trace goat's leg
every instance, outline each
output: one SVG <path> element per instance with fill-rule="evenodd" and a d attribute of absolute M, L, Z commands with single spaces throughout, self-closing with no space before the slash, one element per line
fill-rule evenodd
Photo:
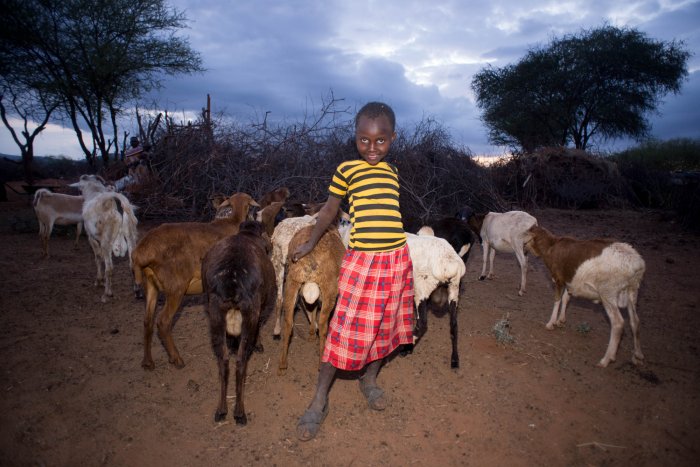
<path fill-rule="evenodd" d="M 566 312 L 571 296 L 565 287 L 562 294 L 560 310 L 558 317 L 555 323 L 555 325 L 559 326 L 563 326 L 566 322 Z"/>
<path fill-rule="evenodd" d="M 490 249 L 489 256 L 489 272 L 487 276 L 488 279 L 492 279 L 495 277 L 493 271 L 493 265 L 495 257 L 496 252 L 495 248 L 491 247 Z"/>
<path fill-rule="evenodd" d="M 107 248 L 103 248 L 102 252 L 104 263 L 104 292 L 101 299 L 103 303 L 107 302 L 108 297 L 112 297 L 113 295 L 111 284 L 112 284 L 113 266 L 112 254 L 111 249 Z"/>
<path fill-rule="evenodd" d="M 275 270 L 277 289 L 276 299 L 274 312 L 275 314 L 275 323 L 273 333 L 273 339 L 279 339 L 282 331 L 281 316 L 283 304 L 284 276 L 284 265 L 280 268 L 275 264 Z"/>
<path fill-rule="evenodd" d="M 229 376 L 229 348 L 227 344 L 227 337 L 224 319 L 221 313 L 220 305 L 212 299 L 207 301 L 206 307 L 206 311 L 209 317 L 211 342 L 213 350 L 217 359 L 219 373 L 220 391 L 220 396 L 218 406 L 214 416 L 216 422 L 222 421 L 227 416 L 227 391 Z"/>
<path fill-rule="evenodd" d="M 79 245 L 79 239 L 82 232 L 83 226 L 83 222 L 78 222 L 76 226 L 76 236 L 74 244 L 74 249 L 77 249 Z"/>
<path fill-rule="evenodd" d="M 624 320 L 617 305 L 611 302 L 607 298 L 603 298 L 602 302 L 610 321 L 611 330 L 609 343 L 605 354 L 598 364 L 599 367 L 606 367 L 610 362 L 615 361 L 617 351 L 621 337 L 624 325 Z"/>
<path fill-rule="evenodd" d="M 182 301 L 184 295 L 184 291 L 171 292 L 167 293 L 163 308 L 158 318 L 157 323 L 158 333 L 166 348 L 169 358 L 169 362 L 177 368 L 183 368 L 185 364 L 176 347 L 172 335 L 172 324 L 174 316 L 178 309 Z"/>
<path fill-rule="evenodd" d="M 488 259 L 489 255 L 490 247 L 488 242 L 483 242 L 482 245 L 483 260 L 482 269 L 481 273 L 479 277 L 479 280 L 484 280 L 486 277 L 486 271 Z"/>
<path fill-rule="evenodd" d="M 450 325 L 450 333 L 452 346 L 451 363 L 451 368 L 459 368 L 458 341 L 458 330 L 457 301 L 449 301 Z"/>
<path fill-rule="evenodd" d="M 635 365 L 639 365 L 643 364 L 644 356 L 641 350 L 639 331 L 639 319 L 636 311 L 637 291 L 635 290 L 628 290 L 628 304 L 627 308 L 628 312 L 633 336 L 634 348 L 632 360 Z"/>
<path fill-rule="evenodd" d="M 520 266 L 521 272 L 521 276 L 520 287 L 518 293 L 519 296 L 523 296 L 525 292 L 526 287 L 526 283 L 528 262 L 527 256 L 524 251 L 522 244 L 516 244 L 514 250 L 517 260 Z"/>
<path fill-rule="evenodd" d="M 244 388 L 248 361 L 252 353 L 256 337 L 256 333 L 258 328 L 260 304 L 259 300 L 249 309 L 245 310 L 241 310 L 244 322 L 239 344 L 238 351 L 236 355 L 236 401 L 234 407 L 234 419 L 238 425 L 247 425 L 247 419 L 244 404 Z"/>
<path fill-rule="evenodd" d="M 554 329 L 554 326 L 556 322 L 561 302 L 562 302 L 562 288 L 555 286 L 555 300 L 551 316 L 549 321 L 546 325 L 546 328 L 550 330 Z"/>
<path fill-rule="evenodd" d="M 158 290 L 152 280 L 147 277 L 144 282 L 145 284 L 146 298 L 144 322 L 144 356 L 141 365 L 144 369 L 153 370 L 155 366 L 151 354 L 151 346 L 153 331 L 156 306 L 157 306 Z"/>
<path fill-rule="evenodd" d="M 294 312 L 299 288 L 302 285 L 288 277 L 284 290 L 283 310 L 284 322 L 280 352 L 280 358 L 278 368 L 278 375 L 284 375 L 288 366 L 288 348 L 293 330 L 294 318 Z"/>
<path fill-rule="evenodd" d="M 101 251 L 99 243 L 98 241 L 89 235 L 88 239 L 94 255 L 94 258 L 97 270 L 95 285 L 95 287 L 99 287 L 103 284 L 104 276 L 103 268 L 104 266 L 100 251 Z"/>
<path fill-rule="evenodd" d="M 53 226 L 53 222 L 50 221 L 48 226 L 41 221 L 39 221 L 39 233 L 41 241 L 42 249 L 42 256 L 45 258 L 49 256 L 48 249 L 48 242 Z"/>

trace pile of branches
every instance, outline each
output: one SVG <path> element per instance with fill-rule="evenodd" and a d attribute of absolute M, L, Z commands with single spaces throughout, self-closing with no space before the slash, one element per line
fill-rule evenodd
<path fill-rule="evenodd" d="M 601 209 L 628 205 L 626 181 L 620 174 L 615 163 L 584 151 L 568 148 L 556 147 L 541 149 L 534 153 L 525 155 L 517 155 L 492 166 L 494 182 L 499 192 L 506 198 L 514 200 L 519 204 L 528 208 L 547 207 L 566 209 Z"/>
<path fill-rule="evenodd" d="M 281 186 L 289 187 L 292 201 L 309 202 L 324 202 L 328 197 L 327 191 L 333 172 L 340 162 L 358 157 L 355 146 L 353 114 L 347 109 L 339 109 L 341 101 L 329 100 L 317 114 L 298 123 L 287 125 L 272 125 L 265 121 L 244 125 L 237 123 L 222 124 L 220 120 L 205 127 L 197 124 L 176 127 L 171 125 L 160 133 L 150 155 L 153 181 L 131 197 L 139 207 L 139 216 L 167 220 L 210 220 L 214 215 L 210 200 L 215 193 L 229 195 L 236 192 L 246 192 L 259 200 L 264 193 Z M 478 211 L 502 210 L 505 204 L 490 181 L 487 170 L 473 162 L 470 151 L 453 148 L 445 131 L 432 120 L 424 120 L 410 132 L 398 128 L 398 136 L 386 161 L 398 166 L 401 179 L 401 208 L 408 230 L 429 219 L 454 214 L 461 206 L 468 204 Z"/>

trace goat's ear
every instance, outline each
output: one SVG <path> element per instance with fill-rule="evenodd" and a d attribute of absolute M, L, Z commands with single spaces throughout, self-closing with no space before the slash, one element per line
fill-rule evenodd
<path fill-rule="evenodd" d="M 249 205 L 251 207 L 257 207 L 259 208 L 260 206 L 256 201 L 251 198 Z"/>

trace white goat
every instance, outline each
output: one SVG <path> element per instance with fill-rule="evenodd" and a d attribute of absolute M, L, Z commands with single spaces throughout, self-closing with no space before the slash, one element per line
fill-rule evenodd
<path fill-rule="evenodd" d="M 106 302 L 108 297 L 113 296 L 111 285 L 113 269 L 112 254 L 119 257 L 128 255 L 131 267 L 131 253 L 135 246 L 137 235 L 137 220 L 135 216 L 135 209 L 126 197 L 118 193 L 109 190 L 98 180 L 90 176 L 81 176 L 80 181 L 71 185 L 80 189 L 85 199 L 82 211 L 83 220 L 88 239 L 93 251 L 97 270 L 95 286 L 99 286 L 104 282 L 104 291 L 101 298 L 102 302 Z"/>
<path fill-rule="evenodd" d="M 75 249 L 77 248 L 79 239 L 83 226 L 82 208 L 84 200 L 84 196 L 76 196 L 58 193 L 54 193 L 47 189 L 43 188 L 36 191 L 33 200 L 33 206 L 39 225 L 39 232 L 44 257 L 49 257 L 48 246 L 48 241 L 54 225 L 76 225 Z"/>
<path fill-rule="evenodd" d="M 506 253 L 515 253 L 518 262 L 521 270 L 521 279 L 518 295 L 522 296 L 525 292 L 527 273 L 527 258 L 524 245 L 528 238 L 528 229 L 537 224 L 537 220 L 528 213 L 521 211 L 511 211 L 503 213 L 490 212 L 486 214 L 473 214 L 468 221 L 470 225 L 481 237 L 483 256 L 483 265 L 479 280 L 494 279 L 493 264 L 496 251 Z M 489 264 L 489 272 L 486 276 L 487 260 Z"/>
<path fill-rule="evenodd" d="M 531 238 L 526 245 L 529 251 L 542 258 L 550 272 L 555 286 L 555 301 L 551 317 L 546 326 L 550 330 L 566 321 L 566 308 L 571 295 L 588 299 L 598 302 L 602 302 L 611 324 L 611 333 L 606 353 L 597 366 L 606 367 L 610 362 L 615 360 L 624 325 L 624 320 L 619 309 L 627 307 L 634 341 L 633 363 L 640 365 L 644 358 L 641 349 L 639 335 L 639 320 L 636 310 L 638 292 L 645 270 L 645 264 L 642 258 L 632 246 L 626 243 L 598 239 L 586 240 L 554 236 L 547 229 L 534 225 L 530 230 Z"/>

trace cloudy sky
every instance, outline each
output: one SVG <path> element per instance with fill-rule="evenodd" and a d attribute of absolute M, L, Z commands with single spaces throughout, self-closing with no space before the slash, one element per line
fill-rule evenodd
<path fill-rule="evenodd" d="M 425 117 L 435 118 L 451 133 L 454 143 L 462 144 L 477 154 L 503 154 L 503 149 L 490 146 L 469 86 L 473 75 L 488 64 L 498 67 L 517 62 L 529 48 L 549 43 L 552 38 L 606 24 L 636 28 L 656 40 L 682 40 L 693 55 L 689 62 L 689 79 L 684 82 L 680 96 L 667 95 L 658 115 L 652 116 L 653 136 L 662 139 L 681 137 L 700 138 L 700 0 L 490 0 L 486 1 L 404 0 L 244 0 L 171 0 L 171 5 L 185 13 L 190 27 L 181 33 L 189 37 L 192 48 L 201 53 L 206 73 L 166 81 L 162 90 L 153 96 L 160 107 L 177 116 L 190 115 L 205 106 L 207 93 L 211 96 L 213 110 L 243 122 L 256 121 L 268 111 L 270 120 L 297 121 L 318 108 L 330 92 L 354 110 L 369 100 L 384 100 L 395 108 L 398 126 L 410 128 Z M 80 155 L 73 133 L 54 125 L 36 142 L 37 155 Z M 0 153 L 19 153 L 4 127 L 0 132 Z M 627 147 L 631 142 L 609 142 L 608 148 Z"/>

